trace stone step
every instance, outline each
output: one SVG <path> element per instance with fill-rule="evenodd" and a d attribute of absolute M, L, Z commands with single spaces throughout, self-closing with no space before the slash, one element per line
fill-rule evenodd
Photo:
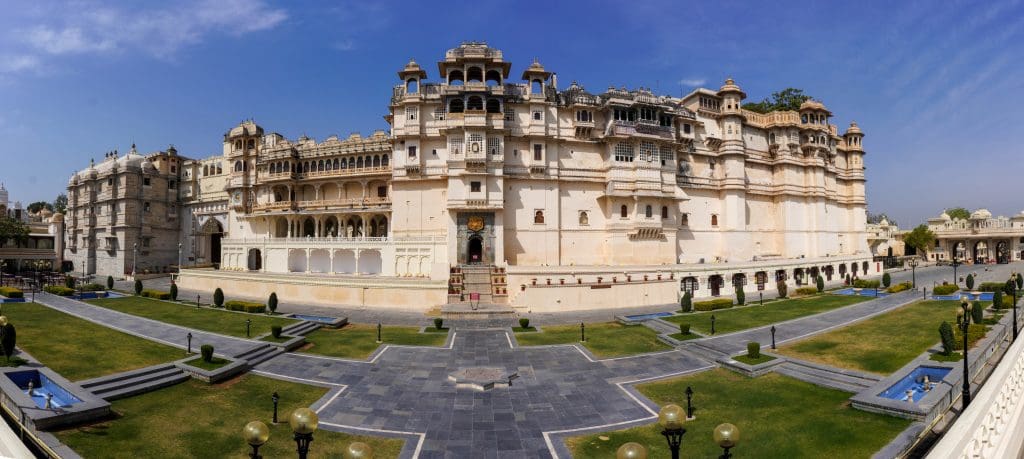
<path fill-rule="evenodd" d="M 235 356 L 234 358 L 240 360 L 244 360 L 248 362 L 250 366 L 254 366 L 279 355 L 284 352 L 280 347 L 267 344 L 249 350 Z"/>
<path fill-rule="evenodd" d="M 112 400 L 151 391 L 187 380 L 189 376 L 173 364 L 163 364 L 100 378 L 96 378 L 79 383 L 80 386 L 107 400 Z"/>
<path fill-rule="evenodd" d="M 663 321 L 659 320 L 644 320 L 641 324 L 659 333 L 666 334 L 674 334 L 680 332 L 679 326 L 673 323 Z"/>
<path fill-rule="evenodd" d="M 832 388 L 854 393 L 859 392 L 875 384 L 878 380 L 866 378 L 861 376 L 835 372 L 826 369 L 809 366 L 799 363 L 791 362 L 787 362 L 778 366 L 774 370 L 778 373 L 813 384 L 825 387 Z"/>
<path fill-rule="evenodd" d="M 720 358 L 727 357 L 727 354 L 713 348 L 704 345 L 698 341 L 688 341 L 683 346 L 691 353 L 703 359 L 714 361 Z"/>
<path fill-rule="evenodd" d="M 163 378 L 150 381 L 146 383 L 110 391 L 98 396 L 108 401 L 129 397 L 175 385 L 186 381 L 190 379 L 189 375 L 183 371 L 179 371 L 177 374 L 169 375 Z"/>
<path fill-rule="evenodd" d="M 322 324 L 309 321 L 303 321 L 298 323 L 282 328 L 282 333 L 291 336 L 303 336 L 322 327 Z"/>

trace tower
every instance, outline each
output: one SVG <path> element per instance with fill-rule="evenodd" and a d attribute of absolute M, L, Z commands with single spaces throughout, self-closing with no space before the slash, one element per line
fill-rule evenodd
<path fill-rule="evenodd" d="M 750 238 L 735 237 L 735 232 L 746 230 L 746 198 L 745 153 L 746 149 L 743 134 L 744 117 L 741 104 L 746 95 L 732 78 L 727 78 L 717 94 L 722 100 L 721 119 L 722 141 L 718 156 L 723 163 L 722 196 L 723 221 L 721 223 L 725 231 L 722 241 L 729 259 L 738 259 L 751 253 Z"/>

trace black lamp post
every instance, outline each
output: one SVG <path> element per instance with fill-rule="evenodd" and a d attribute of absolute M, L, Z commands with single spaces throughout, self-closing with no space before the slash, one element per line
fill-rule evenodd
<path fill-rule="evenodd" d="M 1014 341 L 1017 339 L 1018 333 L 1017 315 L 1016 311 L 1017 307 L 1017 292 L 1016 283 L 1012 275 L 1006 284 L 1011 290 L 1013 302 L 1012 306 L 1013 328 L 1012 336 Z M 995 305 L 996 308 L 1002 305 Z"/>
<path fill-rule="evenodd" d="M 954 285 L 959 285 L 958 280 L 957 269 L 960 264 L 961 264 L 958 258 L 954 257 L 954 258 L 951 263 L 952 266 L 954 270 Z"/>
<path fill-rule="evenodd" d="M 200 304 L 201 296 L 199 295 L 197 295 L 197 299 L 196 306 L 197 310 L 200 309 Z"/>
<path fill-rule="evenodd" d="M 583 322 L 580 323 L 581 340 L 579 341 L 584 342 L 586 341 L 585 336 L 585 326 Z"/>
<path fill-rule="evenodd" d="M 378 322 L 377 329 L 377 338 L 376 342 L 378 343 L 382 343 L 382 326 L 381 322 Z"/>
<path fill-rule="evenodd" d="M 970 320 L 968 306 L 968 302 L 962 297 L 961 307 L 964 313 L 963 319 L 961 321 L 961 326 L 963 337 L 963 358 L 964 356 L 963 371 L 962 400 L 962 409 L 966 409 L 970 403 L 971 399 L 969 375 L 968 346 L 968 335 Z"/>
<path fill-rule="evenodd" d="M 909 265 L 912 269 L 912 288 L 916 288 L 916 266 L 918 266 L 918 260 L 916 256 L 915 257 L 910 259 L 908 262 Z"/>
<path fill-rule="evenodd" d="M 771 346 L 774 351 L 776 348 L 776 343 L 775 339 L 776 329 L 774 325 L 773 325 L 770 330 L 771 334 Z"/>
<path fill-rule="evenodd" d="M 732 455 L 729 450 L 738 444 L 740 437 L 739 429 L 734 425 L 730 423 L 724 423 L 716 426 L 713 436 L 715 441 L 723 450 L 723 454 L 719 456 L 719 459 L 730 459 Z"/>
<path fill-rule="evenodd" d="M 686 408 L 687 416 L 687 420 L 691 420 L 694 419 L 692 404 L 692 399 L 693 391 L 691 387 L 687 385 L 685 392 L 687 400 L 687 410 Z"/>
<path fill-rule="evenodd" d="M 272 421 L 274 424 L 278 423 L 278 409 L 279 395 L 276 391 L 272 393 L 273 410 L 273 414 Z"/>
<path fill-rule="evenodd" d="M 191 332 L 188 332 L 187 337 L 187 354 L 191 354 L 191 344 L 192 336 Z"/>
<path fill-rule="evenodd" d="M 715 335 L 715 321 L 716 319 L 713 313 L 710 317 L 710 326 L 711 324 L 710 331 L 711 335 Z"/>
<path fill-rule="evenodd" d="M 659 423 L 663 428 L 661 434 L 665 437 L 670 449 L 672 459 L 679 459 L 681 442 L 686 430 L 683 426 L 684 416 L 683 410 L 677 405 L 669 404 L 662 407 L 659 413 Z"/>
<path fill-rule="evenodd" d="M 250 458 L 255 459 L 262 459 L 262 457 L 259 453 L 259 447 L 266 443 L 269 438 L 269 429 L 265 424 L 259 421 L 251 421 L 243 428 L 243 436 L 253 450 L 249 455 Z"/>
<path fill-rule="evenodd" d="M 246 333 L 248 339 L 250 336 L 251 323 L 251 319 L 246 318 Z M 378 339 L 379 341 L 379 336 Z"/>
<path fill-rule="evenodd" d="M 313 411 L 305 407 L 299 408 L 292 412 L 289 422 L 294 433 L 294 437 L 297 447 L 298 459 L 307 459 L 310 444 L 313 440 L 313 434 L 316 430 L 318 425 L 318 415 Z"/>
<path fill-rule="evenodd" d="M 762 306 L 763 306 L 763 292 L 760 292 L 759 290 L 759 305 Z"/>

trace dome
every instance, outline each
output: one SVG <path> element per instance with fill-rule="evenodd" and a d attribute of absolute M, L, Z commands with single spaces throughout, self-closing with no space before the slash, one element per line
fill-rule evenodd
<path fill-rule="evenodd" d="M 727 93 L 736 93 L 740 94 L 741 98 L 745 98 L 747 96 L 735 82 L 732 78 L 727 78 L 724 83 L 720 88 L 718 92 L 719 95 Z"/>
<path fill-rule="evenodd" d="M 44 208 L 39 211 L 39 215 L 43 218 L 48 218 L 52 216 L 54 212 L 50 210 L 44 207 Z"/>
<path fill-rule="evenodd" d="M 938 217 L 945 221 L 951 221 L 952 219 L 950 215 L 946 212 L 945 211 Z"/>
<path fill-rule="evenodd" d="M 970 216 L 970 220 L 983 220 L 987 219 L 992 218 L 991 212 L 986 209 L 980 209 L 973 212 Z"/>
<path fill-rule="evenodd" d="M 878 224 L 882 227 L 886 227 L 890 226 L 890 224 L 887 218 L 883 217 L 880 223 Z"/>
<path fill-rule="evenodd" d="M 64 221 L 64 214 L 59 212 L 52 214 L 51 221 L 53 223 L 60 223 Z"/>
<path fill-rule="evenodd" d="M 1010 220 L 1024 220 L 1024 210 L 1023 210 L 1019 213 L 1010 218 L 1012 219 Z"/>
<path fill-rule="evenodd" d="M 847 131 L 846 130 L 846 134 L 860 134 L 862 135 L 863 133 L 855 121 L 852 121 Z"/>

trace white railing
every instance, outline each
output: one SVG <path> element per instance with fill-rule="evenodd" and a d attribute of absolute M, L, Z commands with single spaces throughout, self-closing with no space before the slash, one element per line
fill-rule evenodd
<path fill-rule="evenodd" d="M 968 407 L 934 446 L 927 457 L 931 459 L 956 458 L 995 458 L 1020 457 L 1024 443 L 1024 338 L 1012 345 L 980 391 L 975 395 Z"/>

